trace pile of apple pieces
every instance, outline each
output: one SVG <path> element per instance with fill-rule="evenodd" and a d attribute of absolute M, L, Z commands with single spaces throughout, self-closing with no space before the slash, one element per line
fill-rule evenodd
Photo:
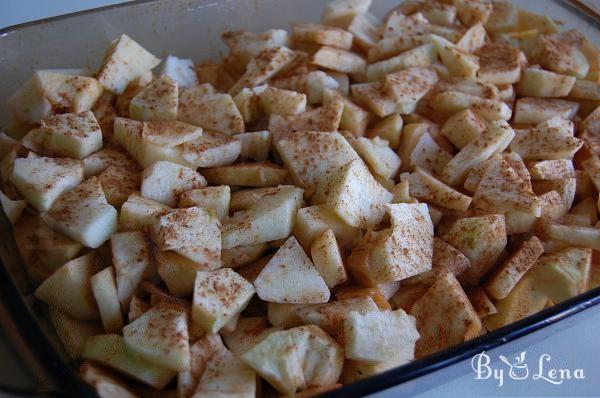
<path fill-rule="evenodd" d="M 103 396 L 148 396 L 159 390 L 182 397 L 258 395 L 257 375 L 267 383 L 265 393 L 312 395 L 400 365 L 476 337 L 600 285 L 598 203 L 600 184 L 600 51 L 576 31 L 559 32 L 553 19 L 524 11 L 505 1 L 462 0 L 438 2 L 407 0 L 380 20 L 369 12 L 369 0 L 335 0 L 324 9 L 322 24 L 305 23 L 257 34 L 241 31 L 222 34 L 231 54 L 220 63 L 201 63 L 169 56 L 156 76 L 152 71 L 161 61 L 124 34 L 110 45 L 98 73 L 82 70 L 38 70 L 9 101 L 14 123 L 0 138 L 1 204 L 12 225 L 25 266 L 69 356 L 84 360 L 80 375 Z"/>

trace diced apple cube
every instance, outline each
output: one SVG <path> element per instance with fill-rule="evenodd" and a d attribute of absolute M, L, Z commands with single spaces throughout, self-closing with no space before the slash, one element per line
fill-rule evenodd
<path fill-rule="evenodd" d="M 58 269 L 45 280 L 36 290 L 34 294 L 36 298 L 62 311 L 70 317 L 80 320 L 94 320 L 99 318 L 99 314 L 90 283 L 90 278 L 100 270 L 100 265 L 94 253 L 89 253 L 85 255 L 68 262 Z"/>
<path fill-rule="evenodd" d="M 71 190 L 64 193 L 55 201 L 50 209 L 42 215 L 43 219 L 54 228 L 87 247 L 96 248 L 105 242 L 117 229 L 117 210 L 107 202 L 99 180 L 95 177 L 92 177 Z"/>
<path fill-rule="evenodd" d="M 481 333 L 482 324 L 469 299 L 453 273 L 442 273 L 435 282 L 420 299 L 416 300 L 409 313 L 416 318 L 417 328 L 420 334 L 420 338 L 416 343 L 416 357 L 420 358 L 437 351 L 458 344 L 476 337 Z"/>
<path fill-rule="evenodd" d="M 337 285 L 346 281 L 347 277 L 339 247 L 332 229 L 328 229 L 314 241 L 311 247 L 311 257 L 315 267 L 323 278 L 325 282 L 330 289 Z"/>
<path fill-rule="evenodd" d="M 111 246 L 112 261 L 114 265 L 116 273 L 116 286 L 118 299 L 124 310 L 128 307 L 131 298 L 143 279 L 154 272 L 148 239 L 140 231 L 132 231 L 112 235 L 110 240 Z"/>
<path fill-rule="evenodd" d="M 243 133 L 235 135 L 235 138 L 241 142 L 240 160 L 244 161 L 248 159 L 260 162 L 265 161 L 269 156 L 272 143 L 272 136 L 270 132 L 266 130 L 262 131 Z"/>
<path fill-rule="evenodd" d="M 441 134 L 448 138 L 452 144 L 461 149 L 480 135 L 486 128 L 486 124 L 476 113 L 469 109 L 464 110 L 456 113 L 446 120 L 441 130 Z"/>
<path fill-rule="evenodd" d="M 176 120 L 179 100 L 179 91 L 177 82 L 168 76 L 162 76 L 157 79 L 142 89 L 131 101 L 129 105 L 129 115 L 132 119 L 139 120 Z"/>
<path fill-rule="evenodd" d="M 266 115 L 277 114 L 281 115 L 300 114 L 306 111 L 306 95 L 298 92 L 271 87 L 267 87 L 260 95 L 260 104 L 263 110 Z"/>
<path fill-rule="evenodd" d="M 98 80 L 106 89 L 117 94 L 122 94 L 130 83 L 159 64 L 160 60 L 146 50 L 124 33 L 109 46 L 104 57 L 103 64 L 98 73 Z"/>
<path fill-rule="evenodd" d="M 219 220 L 223 221 L 228 217 L 231 192 L 230 187 L 226 185 L 221 186 L 201 188 L 183 192 L 180 196 L 179 201 L 179 207 L 190 207 L 194 206 L 214 210 Z"/>
<path fill-rule="evenodd" d="M 414 359 L 415 342 L 419 339 L 415 318 L 409 315 L 402 308 L 395 311 L 380 311 L 363 314 L 352 311 L 344 321 L 345 351 L 345 356 L 350 359 L 361 360 L 371 362 L 384 362 L 389 359 L 391 354 L 402 356 L 406 362 Z"/>
<path fill-rule="evenodd" d="M 230 135 L 236 132 L 244 132 L 244 121 L 232 97 L 228 94 L 217 93 L 213 94 L 198 93 L 193 89 L 186 89 L 181 92 L 179 99 L 178 117 L 181 121 L 199 126 L 205 129 L 219 132 Z"/>
<path fill-rule="evenodd" d="M 471 198 L 453 189 L 424 170 L 419 167 L 417 167 L 415 172 L 409 176 L 409 188 L 410 196 L 447 209 L 459 211 L 467 211 L 471 203 Z"/>
<path fill-rule="evenodd" d="M 235 355 L 226 348 L 215 353 L 208 361 L 204 371 L 199 380 L 198 385 L 193 397 L 197 398 L 210 396 L 227 397 L 252 398 L 256 397 L 257 391 L 257 378 L 255 372 L 245 364 Z"/>
<path fill-rule="evenodd" d="M 245 187 L 270 187 L 279 185 L 285 183 L 288 175 L 288 171 L 277 164 L 268 161 L 264 162 L 256 163 L 251 162 L 245 163 L 238 163 L 229 165 L 203 169 L 203 174 L 211 185 L 227 185 Z"/>
<path fill-rule="evenodd" d="M 548 120 L 555 117 L 559 116 L 565 119 L 573 119 L 579 108 L 579 103 L 560 99 L 551 99 L 527 97 L 523 97 L 516 100 L 514 122 L 520 124 L 537 124 Z"/>
<path fill-rule="evenodd" d="M 189 190 L 204 187 L 207 182 L 201 174 L 190 168 L 174 163 L 166 161 L 158 161 L 143 171 L 142 176 L 141 193 L 144 197 L 155 200 L 170 206 L 175 206 L 181 193 Z"/>
<path fill-rule="evenodd" d="M 384 215 L 384 204 L 391 202 L 393 195 L 377 182 L 361 160 L 354 160 L 341 166 L 329 170 L 323 177 L 313 197 L 313 202 L 317 204 L 325 204 L 351 226 L 364 228 L 378 224 Z M 366 190 L 370 193 L 368 198 L 363 195 Z"/>
<path fill-rule="evenodd" d="M 142 358 L 127 347 L 122 336 L 113 334 L 91 336 L 86 342 L 82 354 L 82 358 L 92 360 L 117 370 L 141 382 L 157 389 L 162 389 L 175 377 L 176 372 L 165 367 L 154 364 Z"/>
<path fill-rule="evenodd" d="M 344 110 L 344 104 L 339 101 L 335 101 L 323 106 L 298 115 L 289 115 L 285 116 L 274 114 L 270 116 L 268 130 L 273 134 L 273 142 L 276 143 L 281 140 L 292 137 L 296 132 L 303 131 L 309 131 L 334 132 L 338 130 Z"/>
<path fill-rule="evenodd" d="M 536 68 L 527 68 L 518 84 L 518 91 L 519 95 L 529 97 L 555 98 L 568 96 L 577 78 L 571 76 L 563 75 Z"/>
<path fill-rule="evenodd" d="M 103 330 L 101 325 L 97 322 L 76 320 L 71 318 L 66 314 L 54 306 L 50 306 L 48 309 L 49 318 L 60 340 L 70 357 L 74 359 L 80 358 L 82 351 L 87 339 L 98 334 L 102 334 Z"/>
<path fill-rule="evenodd" d="M 31 205 L 40 211 L 46 211 L 54 204 L 61 194 L 72 189 L 82 182 L 83 176 L 83 167 L 80 161 L 71 159 L 55 158 L 42 158 L 20 158 L 15 160 L 11 180 L 20 193 L 24 196 Z"/>
<path fill-rule="evenodd" d="M 194 322 L 201 326 L 208 333 L 216 333 L 224 327 L 230 320 L 238 315 L 247 305 L 255 292 L 254 286 L 234 271 L 228 268 L 224 268 L 216 271 L 198 271 L 195 281 L 192 315 Z"/>
<path fill-rule="evenodd" d="M 314 132 L 309 131 L 295 133 L 288 138 L 277 142 L 276 146 L 280 155 L 296 184 L 304 188 L 307 196 L 311 196 L 315 191 L 320 180 L 330 169 L 344 165 L 348 162 L 358 158 L 357 154 L 349 143 L 341 134 L 334 132 Z"/>
<path fill-rule="evenodd" d="M 183 144 L 182 149 L 182 155 L 185 160 L 195 167 L 217 167 L 232 164 L 240 155 L 242 145 L 240 141 L 232 137 L 216 132 L 204 131 L 202 136 Z"/>
<path fill-rule="evenodd" d="M 143 229 L 153 223 L 154 219 L 153 215 L 169 208 L 169 207 L 159 202 L 144 197 L 136 193 L 132 193 L 126 202 L 121 206 L 121 210 L 119 216 L 119 230 L 128 230 Z"/>
<path fill-rule="evenodd" d="M 121 309 L 117 293 L 114 268 L 111 266 L 106 268 L 90 278 L 91 288 L 97 303 L 104 329 L 108 333 L 119 333 L 123 326 L 123 321 Z"/>

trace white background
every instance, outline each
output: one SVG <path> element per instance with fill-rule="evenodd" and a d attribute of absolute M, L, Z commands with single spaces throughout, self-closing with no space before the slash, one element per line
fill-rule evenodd
<path fill-rule="evenodd" d="M 536 397 L 558 396 L 563 397 L 600 397 L 600 308 L 594 308 L 559 323 L 488 353 L 493 360 L 491 367 L 504 370 L 506 379 L 503 387 L 498 387 L 497 380 L 475 380 L 470 363 L 466 361 L 430 375 L 377 395 L 379 397 L 416 396 L 420 398 L 431 397 L 479 397 L 483 396 Z M 120 2 L 115 0 L 0 0 L 0 27 L 3 27 L 42 18 Z M 558 386 L 541 380 L 532 380 L 531 375 L 538 372 L 538 358 L 545 353 L 551 355 L 552 359 L 546 367 L 567 368 L 572 371 L 578 368 L 583 369 L 586 380 L 567 380 Z M 11 354 L 8 343 L 0 338 L 0 381 L 4 383 L 27 382 L 28 376 Z M 510 380 L 505 366 L 497 360 L 498 355 L 504 355 L 511 360 L 522 351 L 527 351 L 526 362 L 529 366 L 530 376 L 528 380 L 520 381 Z M 10 397 L 0 393 L 0 397 Z M 596 0 L 592 0 L 589 4 L 594 4 Z"/>

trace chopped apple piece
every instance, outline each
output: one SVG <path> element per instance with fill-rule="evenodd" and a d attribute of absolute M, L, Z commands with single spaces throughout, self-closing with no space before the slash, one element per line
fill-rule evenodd
<path fill-rule="evenodd" d="M 312 206 L 303 208 L 298 210 L 293 232 L 295 236 L 306 250 L 309 250 L 315 239 L 329 229 L 332 229 L 336 237 L 344 249 L 352 249 L 358 242 L 362 236 L 360 229 L 348 225 L 340 218 L 336 214 L 322 206 Z"/>
<path fill-rule="evenodd" d="M 322 71 L 311 71 L 307 73 L 274 79 L 269 83 L 275 87 L 304 93 L 307 97 L 307 103 L 312 104 L 321 103 L 323 98 L 323 93 L 325 89 L 336 89 L 340 88 L 339 83 L 333 78 L 324 72 Z"/>
<path fill-rule="evenodd" d="M 168 161 L 182 164 L 189 165 L 181 156 L 181 148 L 177 146 L 163 146 L 154 144 L 146 139 L 143 133 L 144 127 L 144 123 L 124 118 L 115 118 L 114 127 L 114 139 L 120 145 L 144 168 L 149 166 L 158 161 Z"/>
<path fill-rule="evenodd" d="M 546 219 L 540 219 L 536 228 L 542 238 L 558 240 L 570 245 L 590 248 L 596 250 L 600 250 L 600 228 L 568 225 L 562 225 Z"/>
<path fill-rule="evenodd" d="M 409 180 L 409 184 L 410 196 L 426 202 L 434 204 L 447 209 L 459 211 L 467 211 L 471 204 L 471 198 L 453 189 L 424 170 L 419 167 L 417 167 L 415 172 L 410 175 Z"/>
<path fill-rule="evenodd" d="M 274 114 L 270 116 L 269 123 L 269 129 L 273 136 L 273 142 L 276 143 L 281 140 L 292 137 L 297 132 L 312 131 L 333 132 L 337 131 L 340 124 L 345 106 L 341 101 L 334 101 L 326 105 L 298 115 L 289 115 L 285 116 Z"/>
<path fill-rule="evenodd" d="M 226 397 L 255 398 L 257 391 L 257 378 L 255 372 L 230 351 L 226 349 L 222 349 L 211 356 L 207 363 L 204 371 L 199 380 L 197 388 L 193 396 L 197 398 L 210 396 L 221 397 Z"/>
<path fill-rule="evenodd" d="M 73 159 L 49 158 L 39 157 L 41 158 L 19 158 L 14 161 L 14 167 L 10 178 L 12 182 L 18 190 L 32 206 L 41 211 L 47 211 L 56 202 L 60 195 L 76 187 L 83 179 L 83 167 L 81 162 Z"/>
<path fill-rule="evenodd" d="M 515 152 L 524 160 L 543 160 L 566 159 L 572 158 L 584 143 L 570 134 L 559 126 L 553 125 L 554 121 L 558 123 L 564 119 L 558 118 L 554 118 L 541 123 L 528 130 L 517 130 L 514 139 L 510 145 L 510 149 Z M 570 129 L 572 132 L 572 123 Z"/>
<path fill-rule="evenodd" d="M 354 37 L 353 38 L 359 47 L 366 51 L 375 46 L 379 40 L 380 36 L 380 32 L 377 26 L 375 26 L 369 18 L 361 14 L 357 14 L 352 20 L 347 27 L 347 31 L 351 33 Z"/>
<path fill-rule="evenodd" d="M 304 113 L 306 109 L 306 96 L 305 94 L 273 87 L 267 87 L 260 95 L 260 104 L 266 115 L 276 114 L 283 115 L 291 115 Z"/>
<path fill-rule="evenodd" d="M 541 216 L 541 205 L 538 198 L 527 184 L 504 159 L 500 159 L 498 163 L 491 163 L 486 169 L 477 187 L 473 196 L 473 203 L 476 207 L 493 212 L 499 212 L 514 211 L 533 215 L 537 217 Z"/>
<path fill-rule="evenodd" d="M 15 225 L 27 205 L 27 202 L 23 200 L 13 200 L 7 197 L 4 192 L 0 191 L 0 203 L 5 214 L 12 225 Z"/>
<path fill-rule="evenodd" d="M 248 265 L 260 259 L 266 252 L 269 249 L 269 245 L 265 243 L 259 243 L 259 244 L 243 246 L 237 246 L 230 249 L 223 249 L 221 252 L 221 263 L 223 267 L 238 268 Z"/>
<path fill-rule="evenodd" d="M 516 100 L 514 122 L 518 124 L 537 124 L 548 120 L 555 117 L 559 116 L 565 119 L 573 119 L 579 108 L 579 103 L 560 99 L 550 99 L 527 97 L 523 97 Z"/>
<path fill-rule="evenodd" d="M 366 60 L 362 56 L 357 53 L 338 48 L 327 46 L 323 46 L 312 56 L 312 63 L 321 67 L 344 73 L 362 73 L 366 70 L 367 64 Z"/>
<path fill-rule="evenodd" d="M 160 60 L 147 51 L 136 42 L 123 33 L 120 38 L 112 42 L 108 48 L 105 55 L 102 66 L 98 74 L 98 80 L 106 89 L 117 94 L 122 94 L 130 83 L 159 64 Z"/>
<path fill-rule="evenodd" d="M 439 238 L 434 238 L 433 247 L 433 251 L 432 266 L 431 270 L 414 276 L 406 280 L 402 286 L 411 285 L 409 286 L 420 285 L 431 286 L 439 275 L 446 272 L 450 272 L 457 276 L 462 273 L 471 266 L 471 262 L 466 256 L 446 242 Z"/>
<path fill-rule="evenodd" d="M 527 68 L 518 84 L 518 94 L 523 96 L 530 97 L 552 98 L 565 97 L 570 93 L 577 78 L 571 76 L 563 75 L 537 68 Z"/>
<path fill-rule="evenodd" d="M 456 113 L 446 120 L 441 130 L 441 134 L 450 140 L 451 143 L 460 149 L 464 148 L 464 147 L 480 135 L 486 128 L 485 122 L 474 112 L 470 108 Z"/>
<path fill-rule="evenodd" d="M 228 348 L 236 355 L 240 356 L 249 350 L 254 346 L 266 338 L 272 332 L 282 329 L 278 327 L 270 327 L 267 318 L 261 317 L 251 317 L 249 318 L 243 318 L 239 320 L 235 330 L 232 332 L 224 334 L 223 337 Z"/>
<path fill-rule="evenodd" d="M 230 186 L 224 185 L 223 186 L 209 187 L 195 189 L 183 192 L 180 196 L 179 201 L 179 207 L 199 207 L 214 210 L 218 218 L 222 221 L 226 219 L 228 215 L 231 195 Z"/>
<path fill-rule="evenodd" d="M 178 373 L 177 394 L 182 397 L 191 397 L 197 387 L 199 381 L 207 366 L 210 359 L 216 354 L 226 349 L 221 339 L 221 336 L 217 334 L 205 334 L 190 346 L 190 369 Z"/>
<path fill-rule="evenodd" d="M 501 300 L 496 302 L 497 313 L 489 316 L 485 318 L 484 323 L 485 327 L 489 330 L 494 330 L 526 317 L 540 311 L 545 307 L 549 297 L 540 290 L 535 280 L 531 277 L 531 273 L 524 276 L 511 291 L 507 297 Z"/>
<path fill-rule="evenodd" d="M 397 173 L 401 164 L 401 159 L 389 146 L 388 142 L 377 137 L 371 139 L 360 137 L 352 141 L 353 146 L 363 158 L 374 172 L 376 174 L 386 178 L 393 178 Z"/>
<path fill-rule="evenodd" d="M 578 48 L 567 43 L 557 35 L 542 35 L 539 39 L 537 44 L 539 48 L 535 49 L 536 57 L 536 61 L 545 68 L 554 72 L 573 76 L 583 78 L 587 75 L 589 68 L 589 64 L 584 54 Z"/>
<path fill-rule="evenodd" d="M 521 73 L 522 53 L 516 48 L 507 44 L 499 42 L 486 44 L 475 53 L 479 59 L 479 63 L 480 67 L 476 75 L 480 80 L 497 85 L 504 84 L 513 84 L 519 81 Z"/>
<path fill-rule="evenodd" d="M 341 134 L 334 132 L 314 132 L 309 131 L 295 133 L 288 138 L 277 142 L 276 146 L 280 155 L 296 184 L 305 189 L 305 193 L 309 198 L 314 193 L 321 178 L 325 176 L 328 170 L 338 167 L 358 158 L 357 154 L 349 143 Z M 331 153 L 331 148 L 335 149 Z"/>
<path fill-rule="evenodd" d="M 90 278 L 99 271 L 100 266 L 94 253 L 92 252 L 68 262 L 58 269 L 45 280 L 35 291 L 35 297 L 44 302 L 62 311 L 70 317 L 80 320 L 94 320 L 99 318 L 98 310 L 92 289 L 90 283 Z"/>
<path fill-rule="evenodd" d="M 177 82 L 165 75 L 160 77 L 142 89 L 143 90 L 131 100 L 129 106 L 129 115 L 132 119 L 139 120 L 176 120 L 179 100 L 179 91 Z"/>
<path fill-rule="evenodd" d="M 501 300 L 507 297 L 512 289 L 516 286 L 519 281 L 525 274 L 536 262 L 543 253 L 544 249 L 539 239 L 534 236 L 522 243 L 519 247 L 493 274 L 486 282 L 484 286 L 487 293 L 495 300 Z"/>
<path fill-rule="evenodd" d="M 580 163 L 583 169 L 590 178 L 597 190 L 600 185 L 600 158 L 594 154 L 589 158 Z"/>
<path fill-rule="evenodd" d="M 532 162 L 528 164 L 528 169 L 532 179 L 535 180 L 552 180 L 566 178 L 575 178 L 575 171 L 572 160 L 566 159 L 557 159 L 555 160 L 547 160 Z"/>
<path fill-rule="evenodd" d="M 169 208 L 169 207 L 159 202 L 144 197 L 136 193 L 132 193 L 124 204 L 121 206 L 121 210 L 119 216 L 119 230 L 129 230 L 144 229 L 152 224 L 154 220 L 153 215 Z"/>
<path fill-rule="evenodd" d="M 20 120 L 31 123 L 38 123 L 46 117 L 59 111 L 66 112 L 80 113 L 90 110 L 102 93 L 102 86 L 96 79 L 89 77 L 64 74 L 47 70 L 35 72 L 32 78 L 22 85 L 20 89 L 9 98 L 8 105 L 13 114 Z"/>
<path fill-rule="evenodd" d="M 367 68 L 366 73 L 369 81 L 380 81 L 384 80 L 387 74 L 395 72 L 412 67 L 428 67 L 437 59 L 438 51 L 435 45 L 427 43 L 415 47 L 390 58 L 370 64 Z"/>
<path fill-rule="evenodd" d="M 344 321 L 348 316 L 350 312 L 357 312 L 361 314 L 365 314 L 378 311 L 378 306 L 371 297 L 367 295 L 358 297 L 344 298 L 322 304 L 304 305 L 290 309 L 292 313 L 291 317 L 293 322 L 317 325 L 331 335 L 339 342 L 343 343 L 344 339 Z M 268 319 L 272 319 L 270 310 Z M 286 326 L 286 324 L 281 324 L 281 326 Z"/>
<path fill-rule="evenodd" d="M 486 120 L 490 122 L 496 121 L 500 119 L 505 120 L 509 120 L 512 115 L 512 110 L 507 104 L 498 100 L 477 97 L 477 96 L 457 91 L 445 91 L 435 94 L 431 100 L 430 105 L 436 111 L 449 115 L 466 109 L 471 108 L 478 114 Z"/>
<path fill-rule="evenodd" d="M 420 334 L 420 338 L 416 343 L 416 357 L 421 358 L 427 355 L 477 337 L 481 333 L 482 325 L 480 319 L 456 277 L 451 273 L 442 273 L 424 295 L 413 304 L 410 314 L 416 318 L 417 329 Z"/>
<path fill-rule="evenodd" d="M 443 179 L 450 185 L 456 185 L 461 183 L 469 170 L 491 157 L 495 153 L 500 153 L 507 147 L 515 135 L 514 131 L 510 125 L 504 121 L 500 120 L 489 124 L 486 130 L 464 147 L 446 165 L 443 172 Z"/>
<path fill-rule="evenodd" d="M 333 230 L 329 229 L 315 239 L 311 246 L 311 257 L 315 267 L 318 271 L 330 289 L 337 285 L 346 281 L 347 277 L 339 247 L 334 234 Z"/>
<path fill-rule="evenodd" d="M 259 163 L 239 163 L 227 166 L 216 167 L 208 169 L 204 169 L 203 173 L 209 183 L 215 185 L 226 185 L 252 187 L 265 187 L 276 186 L 285 182 L 288 172 L 284 169 L 276 164 L 267 161 Z"/>
<path fill-rule="evenodd" d="M 164 303 L 159 303 L 132 322 L 123 328 L 124 344 L 132 351 L 148 362 L 176 371 L 186 370 L 190 368 L 190 358 L 187 316 L 180 308 Z"/>
<path fill-rule="evenodd" d="M 73 189 L 62 194 L 47 212 L 42 214 L 43 219 L 51 226 L 60 232 L 88 247 L 96 248 L 103 244 L 117 229 L 117 210 L 107 202 L 99 180 L 95 176 L 87 180 Z"/>
<path fill-rule="evenodd" d="M 204 271 L 212 268 L 204 264 L 200 264 L 172 251 L 163 251 L 157 250 L 154 258 L 158 274 L 165 283 L 170 293 L 177 297 L 183 297 L 188 296 L 194 291 L 194 282 L 197 271 Z"/>
<path fill-rule="evenodd" d="M 467 26 L 472 26 L 478 23 L 486 23 L 492 14 L 493 12 L 493 4 L 483 0 L 458 0 L 454 2 L 457 9 L 458 17 L 463 24 Z"/>
<path fill-rule="evenodd" d="M 244 120 L 233 99 L 229 94 L 218 93 L 208 94 L 193 88 L 182 90 L 179 97 L 178 117 L 181 121 L 202 127 L 204 129 L 219 132 L 230 135 L 236 132 L 244 132 Z"/>
<path fill-rule="evenodd" d="M 471 262 L 471 266 L 460 275 L 461 282 L 467 286 L 475 286 L 479 280 L 494 264 L 504 249 L 507 243 L 504 215 L 492 214 L 484 216 L 464 218 L 457 220 L 446 234 L 441 238 L 464 254 Z"/>
<path fill-rule="evenodd" d="M 201 188 L 206 185 L 206 181 L 201 174 L 190 168 L 174 163 L 166 161 L 158 161 L 143 171 L 142 176 L 141 193 L 144 197 L 155 200 L 170 206 L 175 206 L 181 193 L 192 189 Z"/>
<path fill-rule="evenodd" d="M 82 379 L 93 387 L 100 398 L 110 398 L 114 397 L 131 398 L 135 398 L 137 397 L 127 386 L 123 381 L 97 366 L 92 364 L 91 362 L 86 361 L 79 367 L 79 373 Z"/>
<path fill-rule="evenodd" d="M 194 293 L 192 316 L 194 321 L 199 325 L 208 333 L 216 333 L 232 319 L 238 315 L 248 304 L 255 292 L 254 287 L 247 281 L 233 270 L 225 268 L 219 270 L 207 272 L 203 271 L 197 272 Z"/>
<path fill-rule="evenodd" d="M 82 159 L 102 148 L 102 133 L 99 125 L 91 110 L 80 114 L 70 113 L 50 116 L 42 120 L 40 128 L 31 130 L 23 139 L 23 145 L 42 153 L 46 152 L 60 156 Z"/>
<path fill-rule="evenodd" d="M 240 160 L 245 161 L 249 159 L 259 162 L 262 162 L 268 159 L 272 143 L 272 135 L 268 130 L 254 132 L 244 133 L 235 135 L 235 138 L 241 142 Z"/>
<path fill-rule="evenodd" d="M 60 340 L 70 357 L 74 359 L 80 358 L 82 351 L 87 339 L 98 334 L 102 334 L 103 330 L 101 325 L 97 322 L 76 320 L 71 318 L 54 306 L 50 306 L 48 310 L 50 320 Z"/>
<path fill-rule="evenodd" d="M 388 141 L 390 147 L 397 150 L 400 144 L 402 134 L 403 120 L 399 114 L 392 114 L 382 119 L 373 125 L 367 132 L 367 137 L 373 137 L 377 136 L 384 140 Z"/>
<path fill-rule="evenodd" d="M 348 50 L 352 47 L 352 43 L 353 37 L 351 33 L 342 29 L 330 26 L 312 23 L 292 24 L 292 39 L 298 42 L 310 43 L 325 46 L 330 46 Z"/>
<path fill-rule="evenodd" d="M 91 288 L 98 306 L 100 315 L 104 328 L 107 333 L 119 333 L 123 327 L 123 321 L 121 309 L 117 293 L 117 289 L 115 279 L 115 269 L 111 266 L 106 268 L 90 278 Z"/>
<path fill-rule="evenodd" d="M 284 244 L 262 270 L 254 282 L 258 296 L 265 301 L 280 303 L 292 303 L 307 304 L 328 302 L 330 295 L 329 290 L 325 282 L 296 239 L 292 236 Z M 298 284 L 297 280 L 303 280 L 303 284 Z"/>
<path fill-rule="evenodd" d="M 112 235 L 110 240 L 111 244 L 112 259 L 116 273 L 116 286 L 118 299 L 123 309 L 128 307 L 130 299 L 142 280 L 145 276 L 152 275 L 153 271 L 152 260 L 150 254 L 150 250 L 147 238 L 138 231 L 131 231 Z"/>
<path fill-rule="evenodd" d="M 461 37 L 459 41 L 455 44 L 459 49 L 469 53 L 475 52 L 484 46 L 486 37 L 486 31 L 482 23 L 477 23 L 469 28 Z"/>
<path fill-rule="evenodd" d="M 432 42 L 436 45 L 437 51 L 444 65 L 448 70 L 451 76 L 475 78 L 480 68 L 480 63 L 478 57 L 470 54 L 452 43 L 436 35 L 432 35 Z"/>
<path fill-rule="evenodd" d="M 232 163 L 237 159 L 241 152 L 241 142 L 234 138 L 220 133 L 204 131 L 201 137 L 196 138 L 195 140 L 184 143 L 182 147 L 182 155 L 185 160 L 195 167 L 216 167 L 228 165 Z"/>
<path fill-rule="evenodd" d="M 342 166 L 331 169 L 325 174 L 313 197 L 313 202 L 319 204 L 325 204 L 351 226 L 364 228 L 378 224 L 384 214 L 384 204 L 391 202 L 393 195 L 380 185 L 373 177 L 366 166 L 359 160 L 354 160 Z M 366 191 L 371 193 L 366 199 L 362 193 Z"/>
<path fill-rule="evenodd" d="M 339 130 L 346 130 L 350 132 L 355 136 L 360 137 L 364 135 L 368 124 L 370 121 L 372 115 L 367 111 L 345 96 L 339 90 L 325 89 L 324 93 L 323 102 L 324 105 L 328 105 L 337 102 L 343 102 L 343 110 L 339 125 Z"/>
<path fill-rule="evenodd" d="M 345 27 L 349 21 L 357 15 L 366 14 L 371 6 L 371 0 L 334 0 L 326 5 L 323 10 L 322 19 L 323 23 L 335 26 Z"/>
<path fill-rule="evenodd" d="M 381 283 L 401 280 L 431 269 L 433 249 L 433 225 L 425 204 L 393 204 L 385 206 L 393 224 L 390 229 L 370 234 L 366 240 L 364 250 L 369 250 L 368 269 L 369 278 L 376 283 Z M 360 256 L 360 251 L 355 251 L 351 256 Z"/>
<path fill-rule="evenodd" d="M 274 47 L 264 49 L 253 58 L 249 62 L 244 73 L 240 78 L 229 90 L 230 95 L 235 95 L 244 88 L 251 88 L 264 83 L 271 78 L 278 72 L 290 64 L 296 57 L 296 53 L 286 47 Z"/>
<path fill-rule="evenodd" d="M 234 213 L 232 217 L 224 223 L 222 230 L 222 249 L 228 249 L 243 245 L 249 245 L 268 242 L 273 240 L 284 239 L 290 235 L 295 222 L 296 214 L 302 203 L 302 190 L 293 186 L 281 186 L 272 189 L 270 194 L 264 196 L 258 201 L 243 209 Z"/>
<path fill-rule="evenodd" d="M 395 311 L 380 311 L 363 314 L 352 311 L 344 321 L 345 351 L 346 358 L 371 362 L 384 362 L 389 359 L 391 353 L 404 358 L 406 362 L 414 359 L 415 342 L 419 339 L 415 318 L 409 315 L 404 310 L 400 309 Z"/>
<path fill-rule="evenodd" d="M 176 209 L 159 213 L 155 217 L 155 221 L 153 225 L 153 236 L 159 247 L 163 250 L 173 250 L 201 265 L 214 269 L 220 266 L 221 237 L 220 230 L 220 222 L 213 211 L 197 207 L 192 207 L 184 209 Z"/>
<path fill-rule="evenodd" d="M 416 141 L 408 159 L 405 159 L 404 164 L 415 167 L 419 167 L 430 171 L 436 174 L 442 174 L 445 167 L 451 161 L 452 157 L 451 153 L 441 148 L 438 144 L 432 137 L 430 133 L 416 129 L 410 131 L 405 128 L 403 143 L 411 141 L 414 137 Z M 408 152 L 408 148 L 401 149 L 401 154 Z M 405 126 L 409 127 L 410 125 Z"/>
<path fill-rule="evenodd" d="M 114 334 L 107 334 L 105 335 L 99 335 L 88 338 L 83 349 L 82 358 L 92 360 L 117 370 L 143 383 L 160 390 L 164 388 L 175 376 L 176 372 L 160 365 L 156 365 L 142 358 L 131 350 L 126 345 L 122 336 Z"/>

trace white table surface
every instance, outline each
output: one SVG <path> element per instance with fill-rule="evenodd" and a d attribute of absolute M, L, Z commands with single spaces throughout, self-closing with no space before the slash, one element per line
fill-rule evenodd
<path fill-rule="evenodd" d="M 497 370 L 504 369 L 505 379 L 502 387 L 498 387 L 498 381 L 494 379 L 476 380 L 469 360 L 463 362 L 401 386 L 372 396 L 382 398 L 404 396 L 413 396 L 421 398 L 434 397 L 485 397 L 489 396 L 506 397 L 600 397 L 600 308 L 594 308 L 520 339 L 488 353 L 492 361 L 489 366 Z M 42 18 L 122 2 L 118 0 L 0 0 L 0 28 L 11 25 Z M 27 383 L 30 377 L 10 351 L 10 343 L 0 337 L 0 383 Z M 538 372 L 539 358 L 544 354 L 549 354 L 552 358 L 545 369 L 552 367 L 572 370 L 582 369 L 585 379 L 575 379 L 565 380 L 562 384 L 556 385 L 541 379 L 534 380 L 532 376 Z M 513 362 L 515 355 L 526 350 L 526 363 L 529 367 L 529 377 L 525 380 L 511 380 L 505 365 L 498 360 L 499 355 L 503 355 Z M 7 398 L 11 396 L 0 393 L 0 398 Z"/>

